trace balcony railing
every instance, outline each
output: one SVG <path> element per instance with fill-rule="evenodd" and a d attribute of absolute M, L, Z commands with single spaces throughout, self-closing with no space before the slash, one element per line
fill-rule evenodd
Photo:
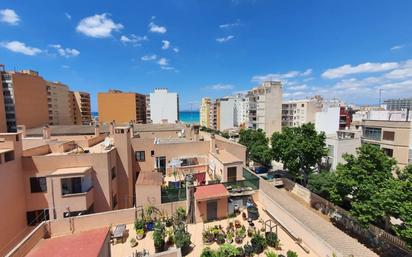
<path fill-rule="evenodd" d="M 226 188 L 229 187 L 230 187 L 233 189 L 250 188 L 253 190 L 258 190 L 259 188 L 259 177 L 251 173 L 252 172 L 245 168 L 243 170 L 243 174 L 244 180 L 235 181 L 231 182 L 225 182 L 223 183 Z"/>
<path fill-rule="evenodd" d="M 161 202 L 162 204 L 165 203 L 181 201 L 186 200 L 186 188 L 170 188 L 166 189 L 161 189 Z"/>

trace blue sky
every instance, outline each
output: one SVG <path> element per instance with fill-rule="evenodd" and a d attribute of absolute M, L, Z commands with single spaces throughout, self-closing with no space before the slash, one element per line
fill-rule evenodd
<path fill-rule="evenodd" d="M 338 97 L 350 103 L 378 104 L 379 89 L 383 90 L 383 97 L 412 97 L 412 1 L 395 1 L 349 0 L 345 1 L 321 0 L 317 1 L 303 0 L 266 1 L 254 0 L 209 0 L 75 1 L 55 1 L 1 0 L 0 5 L 0 63 L 5 64 L 7 69 L 37 69 L 45 79 L 62 81 L 75 90 L 83 90 L 92 93 L 92 110 L 97 110 L 96 93 L 111 89 L 148 93 L 157 87 L 166 87 L 179 93 L 181 101 L 181 109 L 196 108 L 202 96 L 219 97 L 246 90 L 266 79 L 282 80 L 284 84 L 284 97 L 298 99 L 320 94 L 327 98 Z"/>

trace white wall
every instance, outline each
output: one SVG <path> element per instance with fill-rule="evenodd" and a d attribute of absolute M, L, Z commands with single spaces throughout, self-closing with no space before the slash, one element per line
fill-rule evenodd
<path fill-rule="evenodd" d="M 325 132 L 325 134 L 335 134 L 337 130 L 339 130 L 340 107 L 331 107 L 321 112 L 317 112 L 316 115 L 315 127 L 318 132 Z"/>
<path fill-rule="evenodd" d="M 343 158 L 344 153 L 356 155 L 356 149 L 360 147 L 361 146 L 361 142 L 360 138 L 346 139 L 339 139 L 335 138 L 327 138 L 325 142 L 328 147 L 329 145 L 333 146 L 333 149 L 332 164 L 331 169 L 336 171 L 336 167 L 338 163 L 340 163 L 344 164 L 346 162 Z"/>
<path fill-rule="evenodd" d="M 150 103 L 151 119 L 153 123 L 161 123 L 163 119 L 167 119 L 169 123 L 175 123 L 176 120 L 178 120 L 178 112 L 179 108 L 178 103 L 178 97 L 177 93 L 171 93 L 166 90 L 168 89 L 156 89 L 154 93 L 150 93 Z"/>
<path fill-rule="evenodd" d="M 220 130 L 231 129 L 229 128 L 234 128 L 235 121 L 237 117 L 235 109 L 235 99 L 231 98 L 224 98 L 226 99 L 221 99 L 220 104 Z"/>

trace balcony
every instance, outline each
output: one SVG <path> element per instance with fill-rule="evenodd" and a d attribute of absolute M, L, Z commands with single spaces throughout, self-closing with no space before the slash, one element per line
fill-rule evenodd
<path fill-rule="evenodd" d="M 94 188 L 90 187 L 87 191 L 83 192 L 68 194 L 62 195 L 61 203 L 63 203 L 62 207 L 63 206 L 68 206 L 70 207 L 70 211 L 74 212 L 77 211 L 81 211 L 88 210 L 90 207 L 94 202 Z"/>

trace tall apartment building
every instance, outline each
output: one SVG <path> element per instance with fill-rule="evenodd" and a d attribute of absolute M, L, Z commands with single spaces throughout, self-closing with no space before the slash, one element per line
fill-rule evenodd
<path fill-rule="evenodd" d="M 201 99 L 200 112 L 200 126 L 210 128 L 212 123 L 211 120 L 211 107 L 212 103 L 210 98 L 209 97 L 205 97 Z"/>
<path fill-rule="evenodd" d="M 249 128 L 257 129 L 261 129 L 266 132 L 267 135 L 270 136 L 275 132 L 281 131 L 282 109 L 282 87 L 281 82 L 275 81 L 267 81 L 262 83 L 262 85 L 254 88 L 248 92 L 247 96 L 249 100 Z"/>
<path fill-rule="evenodd" d="M 317 98 L 296 100 L 291 100 L 287 101 L 282 104 L 282 127 L 297 127 L 303 124 L 311 122 L 311 123 L 315 123 L 316 113 L 322 110 L 322 105 L 321 100 L 318 96 Z"/>
<path fill-rule="evenodd" d="M 168 92 L 167 88 L 158 88 L 152 93 L 150 93 L 150 114 L 152 123 L 174 123 L 179 120 L 179 97 L 177 93 Z"/>
<path fill-rule="evenodd" d="M 28 128 L 43 126 L 49 123 L 48 100 L 47 95 L 46 82 L 37 72 L 29 70 L 23 70 L 19 72 L 14 72 L 5 71 L 4 65 L 0 65 L 0 71 L 2 83 L 2 91 L 4 102 L 5 118 L 7 129 L 7 131 L 16 131 L 18 125 L 24 125 Z"/>
<path fill-rule="evenodd" d="M 411 163 L 412 163 L 412 130 L 411 126 L 412 124 L 410 120 L 406 121 L 371 120 L 363 120 L 361 124 L 362 128 L 362 143 L 368 143 L 380 146 L 388 156 L 392 157 L 396 159 L 400 167 L 403 167 Z"/>
<path fill-rule="evenodd" d="M 74 112 L 71 105 L 72 101 L 70 92 L 68 86 L 63 84 L 59 82 L 46 82 L 47 86 L 48 107 L 49 119 L 49 125 L 67 125 L 74 124 L 73 116 Z"/>
<path fill-rule="evenodd" d="M 412 110 L 412 98 L 405 98 L 401 99 L 390 99 L 384 100 L 384 105 L 385 105 L 387 110 L 398 110 L 407 109 Z"/>
<path fill-rule="evenodd" d="M 211 121 L 211 127 L 209 127 L 216 130 L 220 130 L 220 116 L 221 118 L 220 111 L 220 101 L 221 100 L 217 99 L 211 103 L 210 113 Z"/>
<path fill-rule="evenodd" d="M 124 92 L 117 90 L 110 90 L 106 93 L 98 93 L 98 103 L 99 121 L 107 123 L 114 121 L 117 123 L 127 123 L 131 121 L 138 123 L 146 123 L 146 96 L 141 94 L 128 92 Z"/>
<path fill-rule="evenodd" d="M 146 123 L 150 124 L 151 123 L 152 123 L 151 117 L 150 104 L 150 95 L 146 95 L 145 97 L 146 105 Z"/>
<path fill-rule="evenodd" d="M 92 119 L 91 120 L 90 94 L 86 92 L 74 91 L 75 92 L 70 92 L 70 96 L 72 104 L 73 116 L 73 120 L 74 124 L 79 125 L 89 124 L 90 123 Z"/>

